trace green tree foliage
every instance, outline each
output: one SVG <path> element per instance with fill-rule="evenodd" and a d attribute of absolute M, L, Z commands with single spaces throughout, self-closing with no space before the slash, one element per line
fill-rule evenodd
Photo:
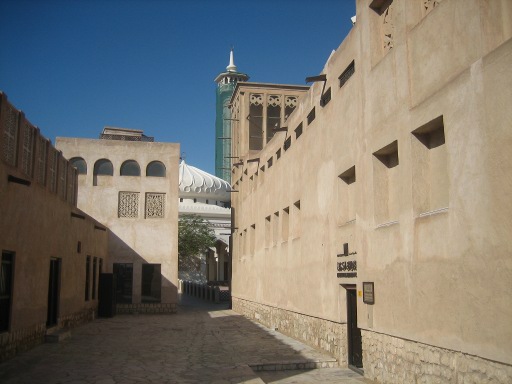
<path fill-rule="evenodd" d="M 215 245 L 215 240 L 216 238 L 213 230 L 209 227 L 208 222 L 197 215 L 189 214 L 180 216 L 178 226 L 178 242 L 179 264 L 179 269 L 184 270 L 198 269 L 200 265 L 200 256 L 210 247 Z"/>

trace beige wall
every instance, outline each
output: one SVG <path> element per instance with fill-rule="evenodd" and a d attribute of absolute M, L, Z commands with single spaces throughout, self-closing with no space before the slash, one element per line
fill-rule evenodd
<path fill-rule="evenodd" d="M 332 100 L 322 108 L 320 101 L 322 82 L 315 83 L 288 120 L 289 133 L 278 133 L 260 153 L 241 153 L 242 158 L 259 157 L 261 161 L 236 168 L 232 183 L 239 192 L 232 197 L 236 220 L 233 251 L 233 296 L 294 312 L 337 322 L 346 322 L 345 290 L 340 284 L 356 284 L 360 292 L 363 280 L 375 282 L 375 306 L 366 305 L 358 296 L 358 324 L 360 328 L 465 353 L 512 365 L 512 328 L 509 320 L 512 316 L 512 267 L 508 261 L 512 246 L 510 234 L 512 208 L 509 196 L 512 183 L 507 168 L 512 137 L 510 132 L 512 92 L 512 39 L 510 2 L 446 0 L 427 13 L 422 7 L 423 1 L 392 1 L 391 27 L 362 0 L 357 2 L 357 23 L 323 68 L 327 76 L 326 89 L 331 88 Z M 337 262 L 357 261 L 357 278 L 337 278 Z M 356 73 L 340 88 L 338 78 L 354 59 Z M 393 48 L 387 50 L 383 36 L 391 31 Z M 345 183 L 347 176 L 355 165 L 356 181 Z M 441 145 L 439 126 L 442 115 L 445 143 Z M 297 139 L 293 129 L 303 123 L 303 134 Z M 308 124 L 307 115 L 315 108 L 316 119 Z M 348 242 L 350 257 L 339 257 Z M 282 146 L 289 135 L 292 143 L 286 152 Z M 250 251 L 251 236 L 255 236 L 254 252 Z M 268 168 L 268 158 L 273 157 L 273 166 Z M 277 161 L 276 152 L 281 148 L 282 155 Z"/>
<path fill-rule="evenodd" d="M 93 289 L 97 294 L 98 270 L 92 270 L 93 258 L 102 259 L 105 266 L 108 261 L 107 242 L 107 232 L 104 226 L 76 208 L 76 176 L 68 163 L 32 125 L 28 120 L 7 101 L 7 97 L 1 93 L 0 129 L 0 250 L 14 253 L 10 326 L 7 332 L 0 333 L 0 360 L 11 357 L 18 352 L 43 341 L 47 321 L 50 262 L 52 258 L 60 259 L 61 267 L 58 306 L 58 326 L 68 327 L 94 318 L 98 302 L 97 295 L 92 299 Z M 87 256 L 91 256 L 89 290 L 89 300 L 85 298 Z M 52 153 L 57 157 L 55 177 L 51 176 Z M 14 147 L 8 144 L 7 136 L 16 138 Z M 96 275 L 96 286 L 93 287 L 93 275 Z M 41 148 L 45 148 L 47 152 L 41 152 Z M 40 179 L 41 174 L 45 176 L 44 180 Z M 51 187 L 52 179 L 56 184 Z"/>
<path fill-rule="evenodd" d="M 78 176 L 79 191 L 78 196 L 78 206 L 110 229 L 109 253 L 111 257 L 110 272 L 112 263 L 133 263 L 133 303 L 141 303 L 141 280 L 142 264 L 147 263 L 161 264 L 162 282 L 161 303 L 177 303 L 177 233 L 178 211 L 178 178 L 179 144 L 146 142 L 132 142 L 116 140 L 98 140 L 67 138 L 57 138 L 56 145 L 68 158 L 81 157 L 87 162 L 87 174 Z M 138 218 L 118 218 L 119 192 L 138 192 Z M 165 193 L 165 210 L 163 218 L 145 218 L 145 193 Z M 114 176 L 94 176 L 93 172 L 95 161 L 106 158 L 113 162 Z M 141 168 L 141 176 L 120 176 L 121 164 L 127 160 L 136 160 Z M 146 177 L 146 166 L 153 161 L 160 161 L 166 166 L 166 177 Z"/>

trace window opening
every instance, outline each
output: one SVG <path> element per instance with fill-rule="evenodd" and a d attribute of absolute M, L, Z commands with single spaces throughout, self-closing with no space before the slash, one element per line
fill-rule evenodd
<path fill-rule="evenodd" d="M 399 187 L 399 168 L 398 143 L 395 141 L 373 153 L 374 158 L 373 163 L 374 191 L 374 196 L 375 218 L 377 224 L 383 224 L 394 223 L 397 219 L 400 208 Z"/>
<path fill-rule="evenodd" d="M 355 63 L 353 60 L 349 65 L 339 77 L 339 87 L 341 88 L 350 78 L 354 73 L 355 71 Z"/>
<path fill-rule="evenodd" d="M 310 125 L 315 119 L 315 108 L 313 108 L 308 115 L 307 118 L 308 125 Z"/>
<path fill-rule="evenodd" d="M 284 121 L 286 122 L 288 118 L 297 106 L 298 98 L 295 96 L 285 96 L 285 114 Z"/>
<path fill-rule="evenodd" d="M 140 176 L 140 167 L 138 163 L 134 160 L 127 160 L 121 165 L 120 174 L 122 176 Z"/>
<path fill-rule="evenodd" d="M 70 159 L 70 163 L 72 166 L 73 167 L 77 169 L 78 174 L 87 174 L 87 165 L 84 159 L 80 157 L 75 157 Z"/>
<path fill-rule="evenodd" d="M 303 125 L 301 122 L 295 130 L 296 139 L 297 139 L 302 135 L 303 129 Z"/>
<path fill-rule="evenodd" d="M 273 128 L 280 128 L 281 114 L 281 95 L 269 95 L 267 101 L 267 114 L 266 137 L 266 142 L 270 141 L 274 135 Z"/>
<path fill-rule="evenodd" d="M 413 189 L 414 197 L 413 202 L 416 214 L 423 214 L 438 210 L 446 209 L 449 204 L 449 184 L 447 166 L 447 155 L 444 130 L 443 116 L 440 116 L 412 132 L 412 138 L 413 184 Z"/>
<path fill-rule="evenodd" d="M 262 137 L 263 135 L 263 94 L 251 94 L 250 99 L 249 116 L 247 117 L 249 121 L 249 150 L 261 150 L 263 145 Z"/>
<path fill-rule="evenodd" d="M 113 175 L 113 166 L 110 160 L 106 159 L 101 159 L 97 161 L 96 162 L 94 166 L 94 175 L 114 176 Z"/>
<path fill-rule="evenodd" d="M 320 100 L 320 105 L 323 107 L 327 105 L 330 102 L 331 98 L 331 88 L 329 88 L 322 96 Z"/>
<path fill-rule="evenodd" d="M 162 162 L 158 161 L 153 161 L 148 164 L 148 165 L 146 169 L 146 176 L 155 177 L 166 177 L 166 168 L 164 164 Z"/>
<path fill-rule="evenodd" d="M 290 148 L 291 144 L 291 137 L 289 137 L 285 140 L 283 148 L 284 148 L 285 152 L 286 151 Z"/>

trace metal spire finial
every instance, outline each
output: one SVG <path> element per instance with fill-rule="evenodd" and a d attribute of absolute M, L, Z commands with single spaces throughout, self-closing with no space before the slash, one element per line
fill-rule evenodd
<path fill-rule="evenodd" d="M 234 49 L 232 45 L 230 53 L 230 60 L 229 64 L 226 68 L 227 71 L 230 72 L 236 72 L 237 70 L 237 68 L 235 64 L 234 63 L 234 53 L 233 55 Z"/>

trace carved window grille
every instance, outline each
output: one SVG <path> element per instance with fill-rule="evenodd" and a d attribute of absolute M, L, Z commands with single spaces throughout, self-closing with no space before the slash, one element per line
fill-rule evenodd
<path fill-rule="evenodd" d="M 163 218 L 165 211 L 165 193 L 146 193 L 146 197 L 145 216 L 147 218 Z"/>
<path fill-rule="evenodd" d="M 66 198 L 67 182 L 67 160 L 60 156 L 59 160 L 58 175 L 59 173 L 58 188 L 58 193 L 60 198 L 64 199 Z"/>
<path fill-rule="evenodd" d="M 50 150 L 49 169 L 49 173 L 50 191 L 52 192 L 56 192 L 57 176 L 58 153 L 55 149 L 51 148 Z"/>
<path fill-rule="evenodd" d="M 139 211 L 139 192 L 119 192 L 118 217 L 123 218 L 137 218 Z"/>
<path fill-rule="evenodd" d="M 298 103 L 298 98 L 295 96 L 285 96 L 285 115 L 284 120 L 287 121 L 288 117 L 289 117 L 296 107 Z"/>
<path fill-rule="evenodd" d="M 33 152 L 35 136 L 35 128 L 26 121 L 24 125 L 22 156 L 22 170 L 25 174 L 30 176 L 32 175 L 33 161 Z"/>
<path fill-rule="evenodd" d="M 425 16 L 431 12 L 434 8 L 438 6 L 441 1 L 442 0 L 423 0 L 422 3 L 422 12 L 423 16 Z"/>
<path fill-rule="evenodd" d="M 16 166 L 17 149 L 17 141 L 18 123 L 19 115 L 17 111 L 9 105 L 6 109 L 6 117 L 4 122 L 3 143 L 3 158 L 9 165 Z"/>
<path fill-rule="evenodd" d="M 354 73 L 355 71 L 355 63 L 353 60 L 349 65 L 339 77 L 339 87 L 341 88 L 349 79 Z"/>
<path fill-rule="evenodd" d="M 263 94 L 250 94 L 250 104 L 253 105 L 263 105 Z"/>
<path fill-rule="evenodd" d="M 40 136 L 38 138 L 37 154 L 36 173 L 36 180 L 39 184 L 44 185 L 46 181 L 46 173 L 47 151 L 47 141 L 44 137 Z"/>
<path fill-rule="evenodd" d="M 267 105 L 269 106 L 276 107 L 281 106 L 281 99 L 282 99 L 281 95 L 270 95 L 268 96 Z"/>

